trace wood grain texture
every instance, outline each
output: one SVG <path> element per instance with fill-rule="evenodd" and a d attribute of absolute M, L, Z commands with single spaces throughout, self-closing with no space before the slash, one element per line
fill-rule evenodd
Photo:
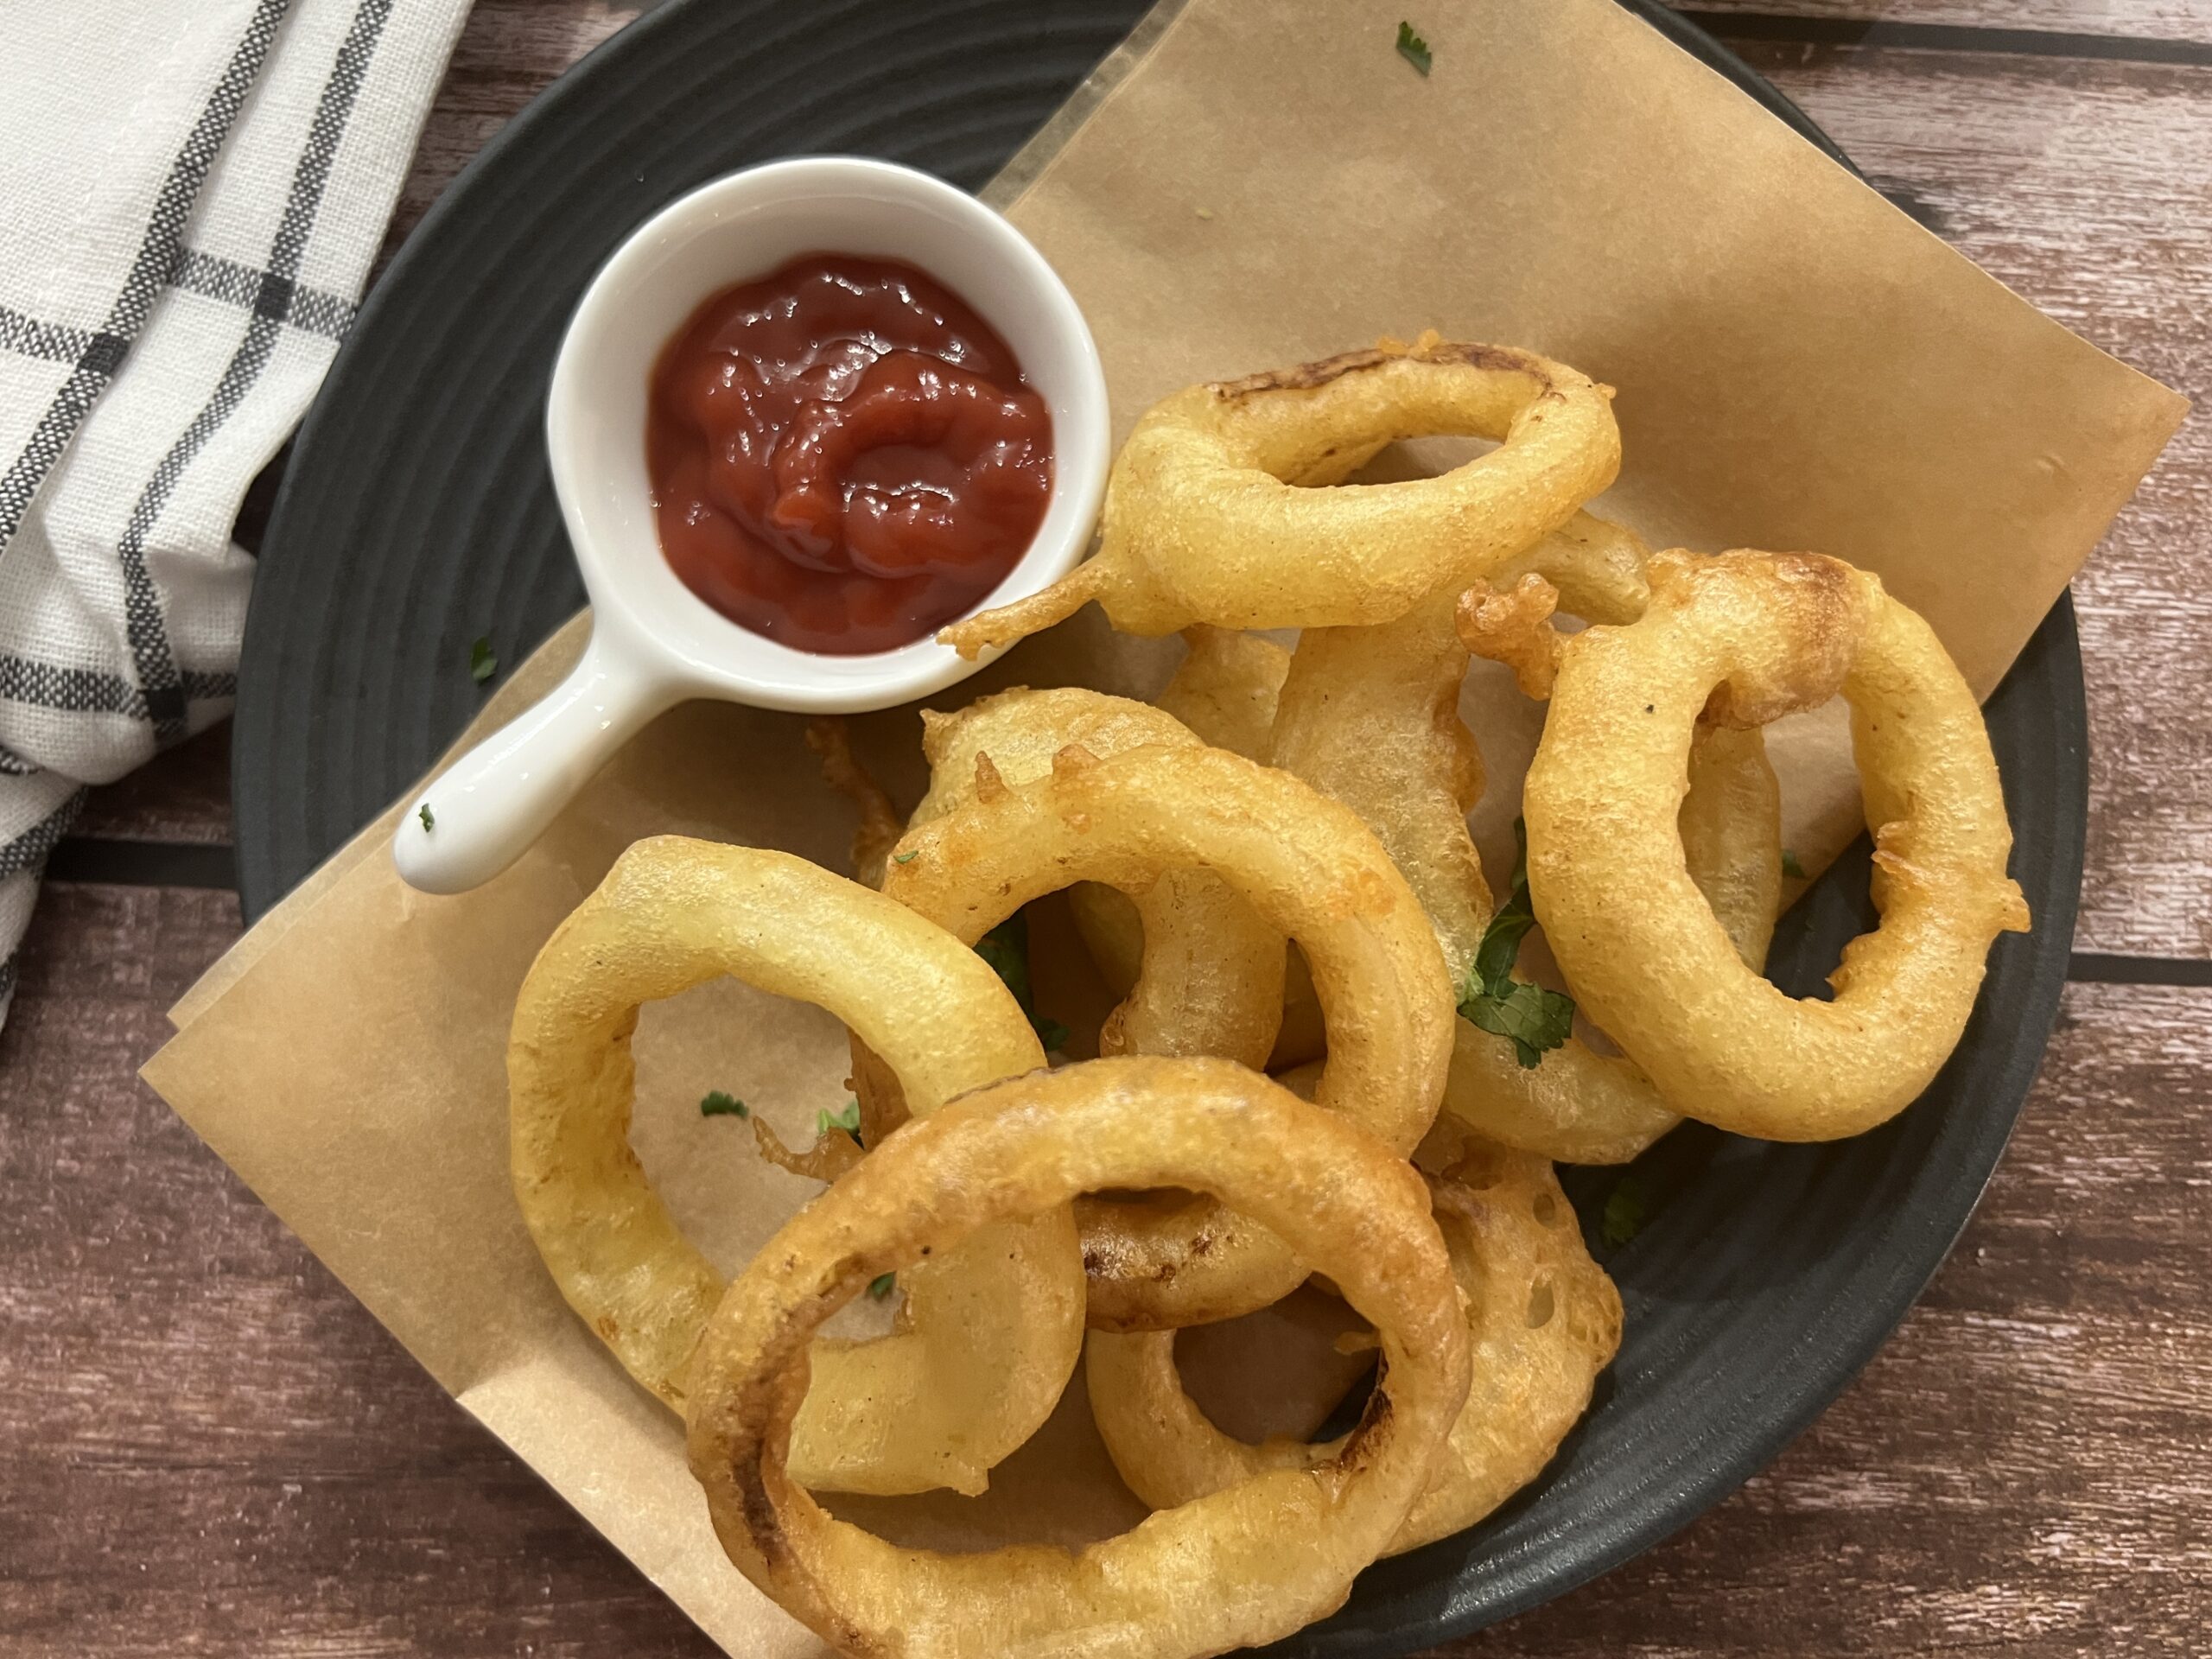
<path fill-rule="evenodd" d="M 1675 9 L 1700 13 L 1729 13 L 1878 24 L 1897 23 L 2212 42 L 2212 0 L 1698 0 Z"/>
<path fill-rule="evenodd" d="M 275 1659 L 490 1654 L 709 1656 L 713 1650 L 678 1613 L 452 1402 L 132 1074 L 164 1034 L 163 1008 L 238 925 L 226 894 L 58 886 L 48 894 L 0 1058 L 0 1211 L 15 1223 L 0 1310 L 0 1656 L 252 1653 Z M 1839 1403 L 1764 1476 L 1649 1555 L 1558 1603 L 1446 1650 L 1455 1656 L 1865 1656 L 1989 1647 L 2027 1656 L 2190 1653 L 2212 1611 L 2212 991 L 2075 986 L 2044 1076 L 1978 1219 L 1903 1331 Z"/>
<path fill-rule="evenodd" d="M 1833 132 L 1878 187 L 2009 285 L 2094 343 L 2196 399 L 2199 405 L 2075 585 L 2088 687 L 2092 805 L 2079 949 L 2200 957 L 2212 955 L 2212 423 L 2203 402 L 2212 392 L 2212 68 L 1855 48 L 1746 47 L 1745 56 Z"/>
<path fill-rule="evenodd" d="M 714 1650 L 667 1602 L 447 1397 L 134 1076 L 168 1030 L 162 1010 L 238 931 L 226 893 L 52 885 L 41 905 L 0 1052 L 0 1211 L 11 1223 L 0 1293 L 0 1659 L 158 1652 L 321 1659 L 476 1654 L 709 1656 Z M 2205 1653 L 2212 1599 L 2212 991 L 2077 984 L 2012 1147 L 1958 1250 L 1867 1374 L 1765 1474 L 1674 1539 L 1595 1585 L 1438 1656 L 1827 1659 L 1980 1648 L 2031 1658 Z M 1742 50 L 1821 119 L 1892 195 L 2023 293 L 2119 355 L 2201 397 L 2212 377 L 2212 71 L 2181 65 L 1744 41 Z M 2199 575 L 2212 545 L 2212 439 L 2195 418 L 2078 588 L 2090 684 L 2094 796 L 2082 949 L 2212 957 L 2212 725 L 2205 709 L 2212 618 Z M 639 10 L 607 0 L 480 0 L 426 131 L 393 233 L 402 235 L 477 146 L 560 68 Z M 1751 12 L 2212 39 L 2211 0 L 1748 0 Z M 204 739 L 92 806 L 98 834 L 208 841 L 227 820 L 217 738 Z"/>
<path fill-rule="evenodd" d="M 2018 1656 L 2203 1654 L 2212 1612 L 2212 1410 L 2203 1394 L 2212 1376 L 2212 992 L 2080 985 L 2069 987 L 2044 1071 L 1979 1212 L 1919 1305 L 1855 1385 L 1765 1473 L 1663 1546 L 1576 1594 L 1447 1650 L 1471 1659 L 1560 1659 L 1591 1654 L 1881 1656 L 1980 1649 Z"/>
<path fill-rule="evenodd" d="M 652 0 L 476 0 L 458 39 L 445 80 L 429 113 L 378 264 L 380 268 L 469 159 L 554 77 L 652 5 Z"/>
<path fill-rule="evenodd" d="M 12 1224 L 0 1287 L 0 1655 L 529 1653 L 534 1642 L 565 1631 L 560 1652 L 695 1653 L 705 1649 L 686 1621 L 441 1391 L 134 1074 L 168 1032 L 163 1010 L 239 930 L 236 899 L 226 893 L 56 886 L 43 895 L 15 1007 L 0 1045 L 0 1204 Z"/>
<path fill-rule="evenodd" d="M 117 782 L 92 790 L 72 833 L 76 836 L 228 845 L 231 838 L 229 728 L 227 721 L 166 753 Z"/>

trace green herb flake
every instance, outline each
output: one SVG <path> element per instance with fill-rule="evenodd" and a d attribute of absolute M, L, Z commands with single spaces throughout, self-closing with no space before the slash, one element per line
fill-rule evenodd
<path fill-rule="evenodd" d="M 918 849 L 893 855 L 893 861 L 902 866 L 911 862 L 919 855 Z"/>
<path fill-rule="evenodd" d="M 1640 1232 L 1648 1219 L 1649 1193 L 1642 1179 L 1632 1173 L 1621 1176 L 1606 1199 L 1600 1223 L 1601 1240 L 1609 1249 L 1618 1249 L 1624 1246 Z"/>
<path fill-rule="evenodd" d="M 1525 825 L 1516 819 L 1516 860 L 1509 892 L 1491 919 L 1478 948 L 1475 963 L 1459 1003 L 1459 1014 L 1478 1028 L 1511 1040 L 1519 1063 L 1525 1070 L 1538 1067 L 1543 1053 L 1565 1043 L 1572 1033 L 1575 1004 L 1567 995 L 1512 977 L 1522 939 L 1535 924 L 1528 884 Z"/>
<path fill-rule="evenodd" d="M 435 818 L 429 803 L 425 802 L 419 806 L 417 816 L 423 830 L 427 834 L 435 828 Z"/>
<path fill-rule="evenodd" d="M 857 1139 L 861 1121 L 860 1105 L 856 1098 L 853 1098 L 837 1113 L 832 1114 L 825 1109 L 817 1111 L 817 1137 L 827 1135 L 832 1128 L 842 1130 Z"/>
<path fill-rule="evenodd" d="M 1395 50 L 1425 78 L 1430 74 L 1433 64 L 1433 56 L 1427 41 L 1414 32 L 1409 22 L 1402 21 L 1398 26 L 1395 41 Z"/>
<path fill-rule="evenodd" d="M 880 1301 L 887 1299 L 892 1294 L 896 1284 L 896 1272 L 887 1272 L 872 1279 L 867 1288 L 867 1294 L 871 1299 Z"/>
<path fill-rule="evenodd" d="M 1802 880 L 1806 879 L 1806 873 L 1796 854 L 1790 849 L 1785 849 L 1781 851 L 1781 868 L 1784 875 L 1795 879 Z"/>
<path fill-rule="evenodd" d="M 717 1090 L 710 1091 L 702 1096 L 699 1103 L 699 1110 L 702 1116 L 732 1116 L 741 1118 L 749 1117 L 751 1112 L 745 1103 L 725 1091 Z"/>
<path fill-rule="evenodd" d="M 469 666 L 472 680 L 480 686 L 487 683 L 498 672 L 499 662 L 488 634 L 474 640 L 471 647 Z"/>
<path fill-rule="evenodd" d="M 1575 1006 L 1573 1000 L 1564 994 L 1525 982 L 1509 981 L 1503 994 L 1486 989 L 1476 992 L 1459 1005 L 1459 1013 L 1477 1027 L 1512 1040 L 1519 1065 L 1526 1070 L 1539 1066 L 1542 1053 L 1562 1046 L 1572 1033 Z"/>
<path fill-rule="evenodd" d="M 975 947 L 976 952 L 1000 976 L 1048 1052 L 1060 1048 L 1069 1039 L 1068 1028 L 1059 1021 L 1040 1017 L 1036 1009 L 1029 964 L 1028 932 L 1025 912 L 1020 911 L 986 933 Z"/>

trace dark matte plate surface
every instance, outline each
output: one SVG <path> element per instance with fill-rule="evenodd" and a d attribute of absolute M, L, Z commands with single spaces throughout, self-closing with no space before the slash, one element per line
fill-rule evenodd
<path fill-rule="evenodd" d="M 475 711 L 479 693 L 459 670 L 482 618 L 498 618 L 501 658 L 517 662 L 583 601 L 545 475 L 540 412 L 554 350 L 575 299 L 614 243 L 657 207 L 709 176 L 779 155 L 832 150 L 885 156 L 979 188 L 1146 10 L 1141 0 L 941 0 L 933 4 L 675 0 L 594 53 L 493 141 L 426 219 L 368 301 L 299 437 L 264 550 L 245 645 L 234 741 L 238 863 L 246 914 L 257 917 L 414 779 Z M 1957 1055 L 1923 1100 L 1882 1131 L 1835 1146 L 1788 1148 L 1688 1127 L 1637 1166 L 1648 1220 L 1607 1262 L 1628 1303 L 1628 1338 L 1592 1413 L 1539 1485 L 1483 1528 L 1370 1570 L 1344 1612 L 1283 1646 L 1282 1653 L 1375 1656 L 1413 1650 L 1528 1607 L 1616 1564 L 1688 1521 L 1764 1464 L 1833 1399 L 1902 1317 L 1971 1212 L 2035 1073 L 2063 987 L 2082 858 L 2087 781 L 2082 674 L 2070 605 L 2061 602 L 1987 709 L 2020 847 L 2014 861 L 2037 929 L 1999 940 L 1980 1006 Z M 1812 993 L 1866 916 L 1863 847 L 1783 920 L 1771 972 L 1788 989 Z M 1710 40 L 1653 4 L 1631 7 L 1825 146 L 1802 114 Z M 1578 1202 L 1594 1222 L 1619 1173 L 1568 1172 Z"/>

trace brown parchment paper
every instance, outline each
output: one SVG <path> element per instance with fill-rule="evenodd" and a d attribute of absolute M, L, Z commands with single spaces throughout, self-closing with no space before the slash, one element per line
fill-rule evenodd
<path fill-rule="evenodd" d="M 1155 397 L 1191 381 L 1288 363 L 1421 328 L 1536 347 L 1617 385 L 1626 456 L 1623 482 L 1601 503 L 1659 543 L 1821 549 L 1866 564 L 1932 620 L 1980 690 L 1992 687 L 2181 419 L 2183 402 L 2043 318 L 1608 0 L 1432 0 L 1420 22 L 1435 57 L 1425 80 L 1391 50 L 1399 13 L 1359 1 L 1196 0 L 1159 11 L 1010 168 L 995 197 L 1066 276 L 1096 332 L 1122 430 Z M 474 894 L 430 899 L 398 882 L 384 848 L 412 791 L 261 923 L 173 1012 L 180 1033 L 146 1069 L 149 1081 L 440 1380 L 733 1653 L 784 1656 L 819 1649 L 723 1562 L 682 1459 L 680 1430 L 571 1317 L 540 1266 L 507 1188 L 503 1040 L 515 988 L 541 941 L 632 838 L 670 830 L 786 848 L 843 870 L 850 812 L 821 787 L 794 718 L 697 704 L 665 715 L 625 750 L 518 865 Z M 842 1033 L 830 1017 L 720 982 L 646 1011 L 639 1038 L 638 1152 L 709 1255 L 734 1268 L 814 1188 L 754 1160 L 742 1124 L 696 1112 L 705 1090 L 735 1091 L 794 1139 L 845 1095 Z M 1052 1425 L 995 1475 L 986 1497 L 844 1502 L 844 1510 L 908 1541 L 969 1544 L 1012 1533 L 1073 1541 L 1126 1524 L 1139 1510 L 1105 1465 L 1077 1382 Z M 1250 1385 L 1325 1365 L 1311 1308 L 1246 1336 L 1192 1341 L 1194 1387 L 1248 1433 L 1312 1408 Z M 1010 684 L 1081 683 L 1138 696 L 1155 692 L 1181 647 L 1113 637 L 1092 611 L 1012 654 L 941 704 Z M 1856 830 L 1847 751 L 1817 716 L 1773 734 L 1799 856 L 1815 868 Z M 1541 715 L 1479 664 L 1465 702 L 1492 776 L 1476 826 L 1495 868 Z M 1062 1019 L 1094 1020 L 1103 995 L 1048 912 L 1037 926 L 1040 999 Z M 904 803 L 919 795 L 918 721 L 910 708 L 855 722 L 860 752 Z M 567 665 L 589 625 L 580 618 L 502 685 L 471 735 L 512 717 Z M 1449 445 L 1414 445 L 1396 466 L 1447 464 Z"/>

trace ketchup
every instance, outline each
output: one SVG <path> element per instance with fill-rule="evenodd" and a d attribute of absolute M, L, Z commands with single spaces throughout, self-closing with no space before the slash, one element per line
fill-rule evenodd
<path fill-rule="evenodd" d="M 658 534 L 667 561 L 691 592 L 740 626 L 798 650 L 845 656 L 883 652 L 921 639 L 976 607 L 1023 555 L 1044 518 L 1053 481 L 1051 415 L 1003 340 L 959 297 L 919 269 L 891 261 L 817 252 L 709 298 L 664 346 L 652 373 L 645 442 Z"/>

